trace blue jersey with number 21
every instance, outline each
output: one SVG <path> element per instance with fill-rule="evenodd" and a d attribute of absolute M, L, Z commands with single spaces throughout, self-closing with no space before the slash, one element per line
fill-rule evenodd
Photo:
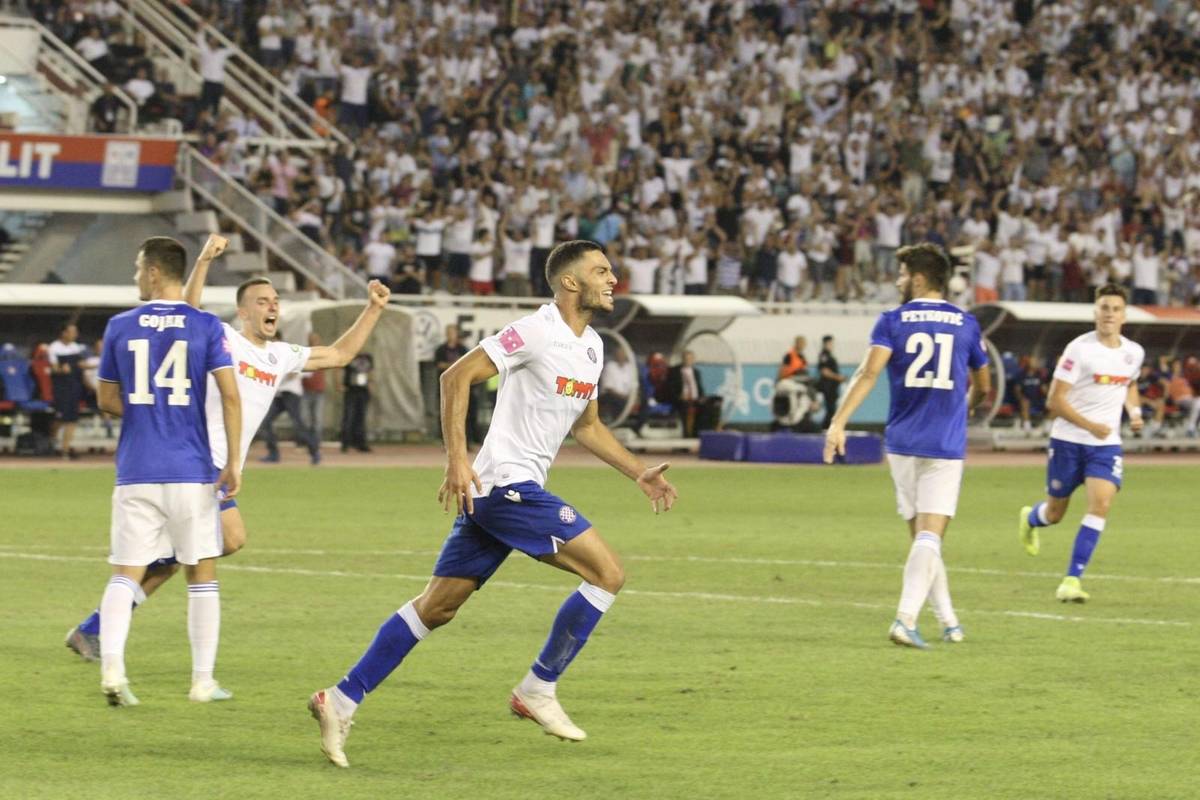
<path fill-rule="evenodd" d="M 214 483 L 217 474 L 212 461 L 205 416 L 205 401 L 208 372 L 233 366 L 230 353 L 219 318 L 179 301 L 154 301 L 111 318 L 106 328 L 98 379 L 120 384 L 123 418 L 117 453 L 117 485 L 152 483 Z"/>
<path fill-rule="evenodd" d="M 988 360 L 978 323 L 972 315 L 944 300 L 915 300 L 881 314 L 871 334 L 870 344 L 892 350 L 888 365 L 891 394 L 885 441 L 888 453 L 942 459 L 963 459 L 966 447 L 967 399 L 970 372 L 987 364 Z"/>

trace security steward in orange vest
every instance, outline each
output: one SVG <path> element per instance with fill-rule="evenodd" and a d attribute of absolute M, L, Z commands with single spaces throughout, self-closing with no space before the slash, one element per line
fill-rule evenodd
<path fill-rule="evenodd" d="M 806 346 L 806 339 L 802 336 L 797 336 L 792 347 L 784 356 L 778 373 L 777 380 L 781 380 L 795 376 L 804 377 L 807 371 L 808 363 L 803 353 Z"/>

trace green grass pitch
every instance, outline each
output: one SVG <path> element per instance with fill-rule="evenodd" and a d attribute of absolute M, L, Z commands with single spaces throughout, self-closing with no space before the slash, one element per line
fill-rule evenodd
<path fill-rule="evenodd" d="M 99 671 L 62 647 L 63 633 L 97 603 L 105 580 L 111 469 L 7 471 L 0 541 L 3 633 L 1 798 L 655 798 L 1196 798 L 1200 678 L 1200 570 L 1193 469 L 1133 465 L 1085 580 L 1092 603 L 1065 607 L 1052 599 L 1083 509 L 1079 495 L 1064 524 L 1044 534 L 1041 557 L 1027 558 L 1016 540 L 1016 510 L 1041 492 L 1040 468 L 967 468 L 960 510 L 944 548 L 952 589 L 969 641 L 921 653 L 893 647 L 884 637 L 898 597 L 907 537 L 894 511 L 890 481 L 884 468 L 676 468 L 669 473 L 682 495 L 674 512 L 656 518 L 634 486 L 609 469 L 558 469 L 548 487 L 578 506 L 626 559 L 627 588 L 563 680 L 559 697 L 590 738 L 582 744 L 561 743 L 507 714 L 506 697 L 540 647 L 558 605 L 578 581 L 517 554 L 449 626 L 433 633 L 361 709 L 346 749 L 353 768 L 341 772 L 324 761 L 305 703 L 310 691 L 333 683 L 353 664 L 384 618 L 420 590 L 450 521 L 435 505 L 440 469 L 251 469 L 240 503 L 251 535 L 248 549 L 219 565 L 224 615 L 217 675 L 237 696 L 225 704 L 190 705 L 184 583 L 180 575 L 136 613 L 128 650 L 129 674 L 141 707 L 110 710 L 98 689 Z M 928 639 L 940 639 L 928 611 L 921 618 Z"/>

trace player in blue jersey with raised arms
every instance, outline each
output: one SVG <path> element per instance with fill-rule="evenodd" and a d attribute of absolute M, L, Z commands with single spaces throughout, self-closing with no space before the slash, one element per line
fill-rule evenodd
<path fill-rule="evenodd" d="M 1040 549 L 1038 528 L 1059 523 L 1067 510 L 1071 495 L 1081 484 L 1086 487 L 1087 510 L 1077 534 L 1067 572 L 1056 591 L 1056 598 L 1063 602 L 1085 602 L 1091 596 L 1082 589 L 1081 579 L 1105 527 L 1110 506 L 1120 488 L 1124 471 L 1120 430 L 1123 406 L 1129 415 L 1135 433 L 1143 427 L 1141 404 L 1137 382 L 1144 356 L 1144 348 L 1120 334 L 1126 315 L 1126 289 L 1112 283 L 1095 290 L 1095 330 L 1075 338 L 1065 349 L 1054 373 L 1047 406 L 1054 415 L 1048 452 L 1046 500 L 1019 510 L 1019 537 L 1029 555 L 1037 555 Z"/>
<path fill-rule="evenodd" d="M 968 413 L 990 390 L 988 359 L 976 318 L 945 300 L 943 294 L 953 271 L 949 258 L 939 246 L 925 243 L 900 249 L 896 254 L 900 265 L 897 284 L 904 304 L 880 315 L 871 334 L 869 347 L 827 432 L 823 459 L 828 463 L 845 451 L 845 427 L 886 366 L 890 381 L 890 406 L 884 439 L 900 515 L 907 521 L 912 543 L 904 569 L 902 591 L 896 617 L 888 636 L 896 644 L 924 649 L 928 647 L 918 631 L 917 618 L 927 598 L 943 627 L 944 641 L 963 642 L 963 632 L 952 605 L 941 547 L 951 518 L 955 515 L 963 470 Z"/>
<path fill-rule="evenodd" d="M 240 402 L 228 343 L 218 317 L 189 306 L 183 298 L 182 283 L 186 266 L 183 246 L 168 237 L 153 237 L 143 242 L 136 259 L 135 279 L 144 305 L 113 317 L 107 324 L 99 373 L 98 402 L 100 410 L 123 418 L 116 458 L 117 474 L 113 498 L 110 559 L 114 571 L 100 604 L 101 689 L 111 705 L 137 705 L 126 678 L 124 651 L 131 623 L 132 605 L 147 566 L 172 554 L 184 567 L 188 584 L 188 633 L 193 656 L 191 699 L 206 700 L 221 689 L 213 678 L 219 635 L 220 608 L 215 562 L 223 547 L 219 523 L 218 488 L 224 497 L 236 496 L 241 484 L 240 464 L 232 459 L 219 474 L 213 465 L 205 409 L 209 375 L 220 393 L 227 447 L 233 452 L 241 436 Z"/>
<path fill-rule="evenodd" d="M 555 300 L 489 338 L 454 363 L 442 376 L 442 420 L 448 462 L 438 501 L 460 512 L 443 547 L 425 591 L 388 617 L 359 661 L 337 685 L 313 693 L 308 707 L 320 725 L 323 752 L 336 766 L 349 766 L 343 748 L 355 709 L 432 630 L 446 624 L 515 549 L 584 579 L 558 611 L 544 647 L 510 697 L 510 710 L 539 724 L 546 733 L 568 740 L 582 740 L 587 735 L 570 720 L 556 698 L 557 680 L 577 655 L 623 585 L 624 575 L 618 556 L 579 511 L 544 489 L 550 465 L 568 433 L 591 452 L 635 482 L 657 511 L 670 508 L 677 494 L 663 474 L 668 464 L 647 467 L 616 440 L 599 418 L 596 396 L 603 359 L 603 340 L 588 324 L 595 313 L 613 310 L 612 290 L 617 280 L 600 246 L 579 239 L 559 245 L 549 255 L 545 270 Z M 465 424 L 470 387 L 499 374 L 501 381 L 491 426 L 473 465 L 466 449 Z"/>

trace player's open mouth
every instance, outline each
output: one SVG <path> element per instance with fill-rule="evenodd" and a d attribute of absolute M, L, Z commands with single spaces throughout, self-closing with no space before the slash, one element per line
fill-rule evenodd
<path fill-rule="evenodd" d="M 269 316 L 264 319 L 264 324 L 271 325 L 275 325 L 278 320 L 277 316 Z"/>

